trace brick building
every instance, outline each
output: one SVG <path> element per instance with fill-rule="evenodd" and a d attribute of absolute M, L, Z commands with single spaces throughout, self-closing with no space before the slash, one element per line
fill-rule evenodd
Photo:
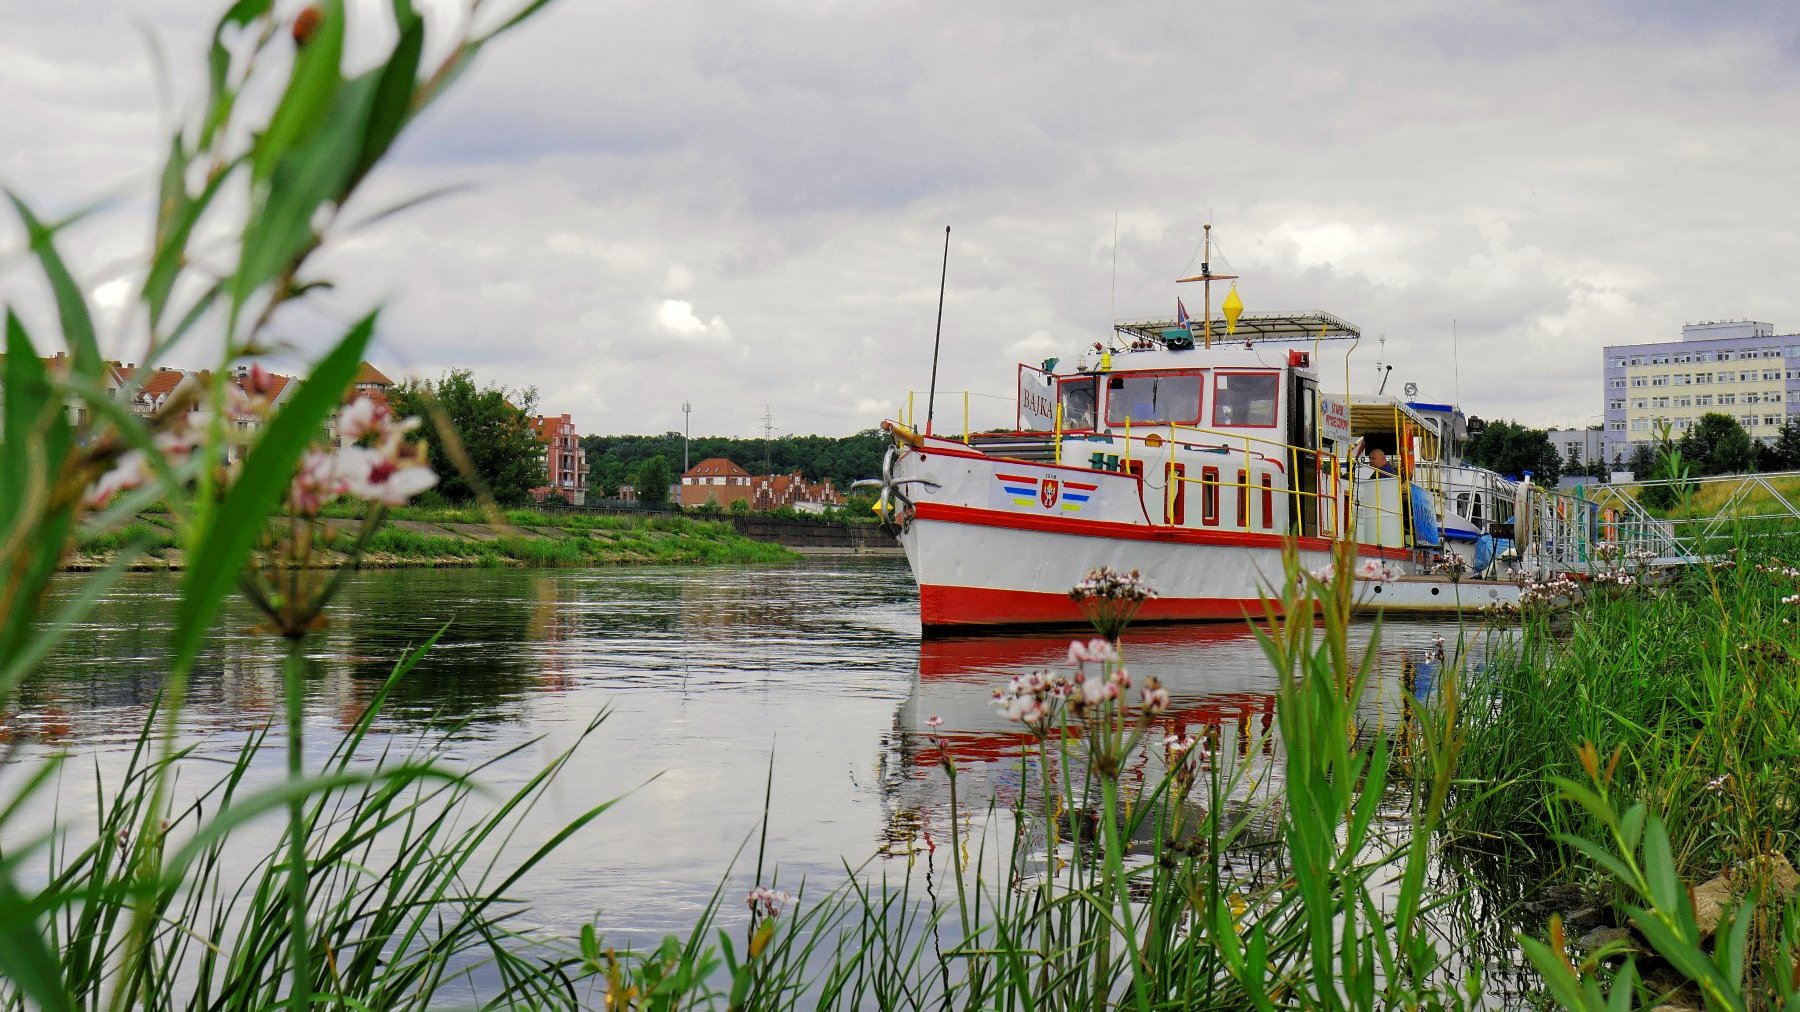
<path fill-rule="evenodd" d="M 699 508 L 711 503 L 724 509 L 741 500 L 753 511 L 766 511 L 787 508 L 808 512 L 822 512 L 827 506 L 841 506 L 844 501 L 828 478 L 818 483 L 809 482 L 799 473 L 754 476 L 730 459 L 715 457 L 701 461 L 682 476 L 678 489 L 677 503 L 685 508 Z"/>
<path fill-rule="evenodd" d="M 535 416 L 532 420 L 533 427 L 540 441 L 546 445 L 547 485 L 530 490 L 535 499 L 542 501 L 554 493 L 575 505 L 584 505 L 588 486 L 588 463 L 570 414 L 565 413 L 557 416 Z"/>
<path fill-rule="evenodd" d="M 727 507 L 734 501 L 750 502 L 753 496 L 752 477 L 747 470 L 727 458 L 715 457 L 700 461 L 682 475 L 678 487 L 677 504 L 684 508 L 695 508 L 707 505 L 709 501 L 720 507 Z"/>

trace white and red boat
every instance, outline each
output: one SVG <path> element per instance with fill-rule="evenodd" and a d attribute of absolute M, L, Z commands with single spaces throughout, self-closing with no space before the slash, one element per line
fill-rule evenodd
<path fill-rule="evenodd" d="M 1217 620 L 1262 613 L 1261 598 L 1283 581 L 1283 551 L 1291 543 L 1309 570 L 1331 564 L 1335 542 L 1354 539 L 1360 560 L 1380 560 L 1401 580 L 1380 590 L 1395 604 L 1426 589 L 1405 587 L 1437 552 L 1437 498 L 1415 481 L 1415 467 L 1437 458 L 1436 433 L 1397 401 L 1377 405 L 1323 393 L 1314 359 L 1324 341 L 1358 339 L 1357 328 L 1327 313 L 1236 315 L 1227 306 L 1230 325 L 1155 321 L 1119 325 L 1110 344 L 1096 344 L 1072 364 L 1019 365 L 1017 414 L 1014 429 L 947 436 L 895 420 L 883 424 L 895 441 L 885 460 L 880 511 L 893 526 L 918 583 L 922 624 L 928 631 L 959 627 L 1075 623 L 1083 619 L 1068 590 L 1098 566 L 1142 573 L 1158 593 L 1139 613 L 1140 620 Z"/>

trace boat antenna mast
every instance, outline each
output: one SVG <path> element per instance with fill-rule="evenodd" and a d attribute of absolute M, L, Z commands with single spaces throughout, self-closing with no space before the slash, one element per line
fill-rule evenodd
<path fill-rule="evenodd" d="M 1177 279 L 1178 284 L 1200 281 L 1203 286 L 1203 335 L 1204 347 L 1211 348 L 1210 287 L 1211 280 L 1236 280 L 1238 275 L 1216 274 L 1211 271 L 1210 260 L 1210 232 L 1212 225 L 1209 221 L 1203 225 L 1203 251 L 1200 274 L 1190 277 Z"/>
<path fill-rule="evenodd" d="M 946 224 L 942 268 L 940 280 L 940 296 L 938 306 L 931 374 L 928 395 L 928 409 L 925 435 L 931 435 L 935 400 L 935 389 L 937 376 L 944 301 L 947 278 L 947 262 L 951 227 Z"/>

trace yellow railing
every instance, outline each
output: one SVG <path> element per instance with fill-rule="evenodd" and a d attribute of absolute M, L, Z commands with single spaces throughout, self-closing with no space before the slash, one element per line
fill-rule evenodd
<path fill-rule="evenodd" d="M 1411 503 L 1405 490 L 1411 465 L 1410 451 L 1393 477 L 1401 482 L 1402 496 L 1396 508 L 1358 501 L 1354 467 L 1368 461 L 1241 432 L 1228 432 L 1196 426 L 1167 425 L 1153 428 L 1148 436 L 1127 417 L 1120 460 L 1128 473 L 1134 460 L 1155 459 L 1147 454 L 1134 454 L 1134 445 L 1164 450 L 1163 524 L 1173 524 L 1176 504 L 1181 501 L 1185 526 L 1196 525 L 1185 517 L 1189 507 L 1185 498 L 1178 500 L 1178 489 L 1197 485 L 1203 526 L 1211 491 L 1214 522 L 1223 520 L 1222 497 L 1234 489 L 1244 508 L 1238 511 L 1233 528 L 1251 530 L 1250 496 L 1262 492 L 1292 497 L 1312 507 L 1321 538 L 1355 538 L 1358 512 L 1374 515 L 1376 544 L 1396 528 L 1407 537 L 1406 514 Z M 1177 461 L 1177 445 L 1191 450 L 1228 451 L 1228 461 L 1242 460 L 1239 480 L 1216 479 L 1174 470 L 1177 463 L 1201 468 L 1205 461 Z M 1285 487 L 1264 486 L 1254 463 L 1259 459 L 1282 465 L 1289 477 Z M 1298 477 L 1304 467 L 1314 468 L 1313 489 L 1301 487 Z M 1155 436 L 1163 446 L 1150 446 L 1149 436 Z M 1264 517 L 1267 526 L 1275 526 L 1271 517 Z"/>

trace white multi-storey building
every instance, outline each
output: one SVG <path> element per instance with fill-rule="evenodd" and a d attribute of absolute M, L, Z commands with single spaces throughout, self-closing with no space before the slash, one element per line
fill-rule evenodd
<path fill-rule="evenodd" d="M 1777 334 L 1770 323 L 1742 320 L 1684 324 L 1681 341 L 1607 346 L 1604 350 L 1605 453 L 1609 462 L 1631 454 L 1634 444 L 1654 440 L 1659 420 L 1667 421 L 1677 437 L 1706 413 L 1715 412 L 1735 418 L 1753 438 L 1772 442 L 1791 415 L 1800 415 L 1800 334 Z"/>

